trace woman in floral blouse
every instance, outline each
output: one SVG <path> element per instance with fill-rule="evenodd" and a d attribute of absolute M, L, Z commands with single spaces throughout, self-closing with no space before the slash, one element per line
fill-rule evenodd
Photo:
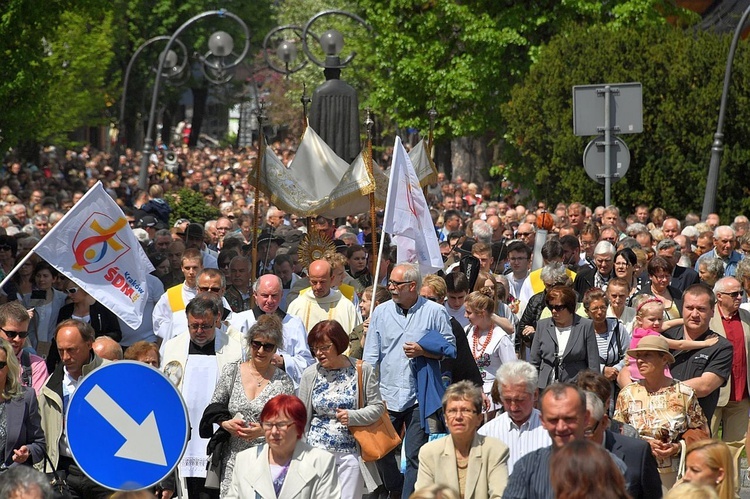
<path fill-rule="evenodd" d="M 665 376 L 664 371 L 665 366 L 674 362 L 674 358 L 670 352 L 665 338 L 661 336 L 646 336 L 640 340 L 636 348 L 628 349 L 627 354 L 635 358 L 639 372 L 644 378 L 626 386 L 621 390 L 616 403 L 614 419 L 634 426 L 641 437 L 649 443 L 658 465 L 663 488 L 665 492 L 673 486 L 676 480 L 682 449 L 681 441 L 688 430 L 698 430 L 708 436 L 708 425 L 693 389 L 677 380 Z"/>
<path fill-rule="evenodd" d="M 308 335 L 308 344 L 318 363 L 309 366 L 301 376 L 299 394 L 307 409 L 308 418 L 305 437 L 309 445 L 332 452 L 335 456 L 342 499 L 362 498 L 364 486 L 371 492 L 380 483 L 374 462 L 363 463 L 359 447 L 348 427 L 368 425 L 378 420 L 384 409 L 377 380 L 372 367 L 367 363 L 362 364 L 362 396 L 363 402 L 360 408 L 358 378 L 356 364 L 357 360 L 342 354 L 348 348 L 349 336 L 336 320 L 324 320 L 315 325 Z"/>

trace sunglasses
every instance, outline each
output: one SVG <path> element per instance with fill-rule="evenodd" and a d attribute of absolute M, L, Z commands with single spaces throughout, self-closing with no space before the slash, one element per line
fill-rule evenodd
<path fill-rule="evenodd" d="M 276 349 L 276 344 L 272 343 L 266 343 L 254 340 L 250 342 L 253 349 L 258 350 L 262 349 L 261 348 L 265 351 L 272 351 Z"/>
<path fill-rule="evenodd" d="M 11 340 L 17 337 L 17 336 L 23 339 L 27 338 L 28 334 L 28 331 L 10 331 L 3 328 L 0 328 L 0 332 L 1 331 Z"/>
<path fill-rule="evenodd" d="M 198 288 L 201 292 L 210 292 L 217 293 L 221 292 L 222 288 L 220 287 L 216 287 L 202 286 Z"/>
<path fill-rule="evenodd" d="M 7 365 L 7 361 L 0 361 L 0 370 L 4 369 Z"/>
<path fill-rule="evenodd" d="M 742 295 L 742 291 L 735 291 L 733 292 L 720 292 L 720 294 L 730 296 L 733 298 L 736 298 Z"/>
<path fill-rule="evenodd" d="M 78 293 L 79 288 L 75 287 L 73 287 L 66 289 L 66 291 L 69 294 L 75 294 L 77 291 Z"/>
<path fill-rule="evenodd" d="M 563 310 L 567 308 L 565 305 L 560 304 L 556 305 L 548 304 L 547 307 L 550 311 L 556 311 L 558 312 Z"/>

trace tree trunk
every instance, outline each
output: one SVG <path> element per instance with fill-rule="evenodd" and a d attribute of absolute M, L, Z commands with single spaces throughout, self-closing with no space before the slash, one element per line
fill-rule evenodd
<path fill-rule="evenodd" d="M 466 182 L 473 182 L 479 185 L 486 180 L 488 174 L 487 170 L 490 161 L 488 143 L 487 139 L 483 137 L 461 137 L 451 140 L 451 161 L 453 168 L 452 178 L 454 179 L 459 176 Z"/>

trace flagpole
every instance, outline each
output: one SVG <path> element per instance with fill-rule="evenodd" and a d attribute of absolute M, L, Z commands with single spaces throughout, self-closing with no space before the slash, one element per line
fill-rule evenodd
<path fill-rule="evenodd" d="M 375 189 L 368 194 L 371 232 L 371 248 L 370 273 L 374 274 L 375 267 L 380 260 L 379 255 L 376 251 L 377 243 L 377 234 L 375 229 L 376 223 L 375 196 Z M 373 173 L 372 142 L 372 130 L 374 123 L 372 119 L 370 107 L 366 108 L 366 116 L 365 125 L 367 133 L 366 154 L 366 168 L 371 181 L 375 184 Z M 377 286 L 376 281 L 374 281 L 373 286 Z M 375 287 L 373 290 L 373 296 L 375 296 Z"/>
<path fill-rule="evenodd" d="M 389 208 L 392 201 L 390 195 L 392 191 L 394 183 L 396 181 L 396 176 L 394 171 L 394 167 L 398 150 L 396 146 L 400 144 L 400 137 L 396 136 L 394 147 L 394 153 L 391 164 L 388 187 L 385 204 L 384 213 L 384 226 L 385 224 L 385 217 L 387 217 L 389 213 Z M 376 286 L 377 286 L 381 263 L 381 258 L 378 258 L 373 284 L 373 296 L 375 296 Z M 382 254 L 385 238 L 383 234 L 380 240 L 379 249 L 379 255 Z M 375 302 L 374 298 L 371 302 L 370 316 L 375 308 Z M 374 234 L 376 223 L 372 224 Z"/>
<path fill-rule="evenodd" d="M 265 139 L 263 126 L 263 122 L 265 118 L 264 107 L 263 102 L 259 102 L 259 109 L 258 117 L 259 127 L 259 140 L 258 155 L 256 163 L 254 183 L 255 193 L 253 224 L 252 231 L 253 238 L 251 244 L 251 258 L 252 262 L 251 269 L 251 286 L 254 286 L 257 277 L 257 256 L 258 226 L 260 198 L 260 173 L 261 167 L 265 160 Z M 253 300 L 251 296 L 251 305 Z"/>
<path fill-rule="evenodd" d="M 49 238 L 50 238 L 56 229 L 56 227 L 63 226 L 63 222 L 69 217 L 74 210 L 72 207 L 68 212 L 64 214 L 62 218 L 57 222 L 53 228 L 48 231 L 43 238 L 34 245 L 19 263 L 14 266 L 14 267 L 0 283 L 0 289 L 2 289 L 7 282 L 11 279 L 20 268 L 34 253 L 35 248 L 39 246 Z M 90 194 L 99 185 L 101 185 L 101 181 L 97 181 L 81 198 L 77 203 L 83 203 Z"/>

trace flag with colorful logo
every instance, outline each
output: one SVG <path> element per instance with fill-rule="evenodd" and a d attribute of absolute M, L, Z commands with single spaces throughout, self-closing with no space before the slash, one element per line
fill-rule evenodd
<path fill-rule="evenodd" d="M 154 268 L 130 227 L 121 209 L 107 193 L 98 181 L 49 232 L 36 246 L 33 251 L 82 288 L 134 329 L 140 326 L 147 297 L 146 277 Z"/>
<path fill-rule="evenodd" d="M 422 275 L 433 273 L 443 268 L 443 261 L 440 253 L 439 244 L 428 206 L 423 193 L 412 162 L 401 142 L 400 138 L 396 137 L 393 154 L 384 218 L 383 231 L 391 234 L 393 242 L 397 247 L 397 257 L 399 261 L 418 262 Z"/>

